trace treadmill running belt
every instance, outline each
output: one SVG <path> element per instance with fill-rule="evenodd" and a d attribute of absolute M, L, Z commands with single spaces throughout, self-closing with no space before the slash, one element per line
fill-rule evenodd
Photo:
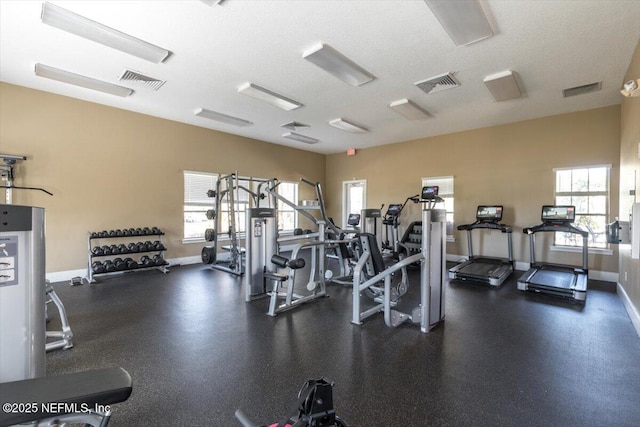
<path fill-rule="evenodd" d="M 476 262 L 468 265 L 459 271 L 460 274 L 465 274 L 474 276 L 489 277 L 498 277 L 502 275 L 504 271 L 508 266 L 492 263 L 493 264 L 484 263 L 480 263 Z"/>
<path fill-rule="evenodd" d="M 575 274 L 572 272 L 567 272 L 547 270 L 538 270 L 529 281 L 530 284 L 570 289 L 574 286 L 575 280 Z"/>

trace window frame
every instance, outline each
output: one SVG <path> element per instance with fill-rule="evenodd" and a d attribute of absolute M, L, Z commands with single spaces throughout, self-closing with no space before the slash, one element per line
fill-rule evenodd
<path fill-rule="evenodd" d="M 612 253 L 610 246 L 606 241 L 605 233 L 607 224 L 611 213 L 611 164 L 600 164 L 596 165 L 590 165 L 555 168 L 553 169 L 554 179 L 554 203 L 559 205 L 562 204 L 568 204 L 576 206 L 576 218 L 583 217 L 603 217 L 602 230 L 589 231 L 588 250 L 594 252 Z M 571 180 L 571 191 L 558 191 L 559 179 L 559 172 L 573 171 L 587 170 L 587 178 L 591 169 L 606 169 L 606 177 L 605 190 L 593 190 L 581 191 L 573 189 L 573 176 Z M 565 239 L 561 242 L 558 241 L 563 237 L 558 235 L 563 233 L 554 233 L 554 237 L 552 248 L 554 250 L 577 251 L 582 247 L 582 240 L 576 240 L 576 244 L 567 244 Z M 587 206 L 588 212 L 579 211 L 579 207 L 574 203 L 559 203 L 557 199 L 561 197 L 567 198 L 582 197 L 587 197 Z M 606 199 L 603 212 L 590 212 L 590 208 L 589 197 L 602 197 L 604 195 Z M 597 236 L 603 236 L 604 242 L 593 242 Z M 576 221 L 574 225 L 580 228 L 586 229 Z"/>
<path fill-rule="evenodd" d="M 278 229 L 278 233 L 293 233 L 294 229 L 298 227 L 298 215 L 296 210 L 292 207 L 284 203 L 279 200 L 276 200 L 277 222 Z M 280 193 L 280 189 L 283 184 L 288 185 L 292 185 L 294 188 L 294 200 L 287 199 L 291 201 L 296 205 L 298 205 L 299 195 L 299 183 L 294 181 L 279 181 L 276 189 L 277 193 L 286 198 L 285 196 Z M 281 216 L 284 213 L 293 213 L 293 228 L 280 228 L 282 223 Z"/>
<path fill-rule="evenodd" d="M 193 211 L 192 212 L 198 212 L 202 211 L 206 224 L 205 228 L 212 228 L 213 224 L 213 220 L 207 220 L 205 215 L 207 210 L 213 208 L 213 199 L 207 197 L 207 202 L 205 203 L 204 198 L 200 201 L 191 201 L 187 200 L 187 175 L 193 175 L 208 176 L 213 178 L 213 189 L 215 189 L 217 181 L 219 178 L 219 174 L 210 172 L 183 170 L 183 243 L 192 242 L 199 242 L 204 241 L 204 229 L 202 235 L 203 236 L 187 236 L 187 219 L 186 215 L 188 206 L 195 208 L 206 208 Z"/>

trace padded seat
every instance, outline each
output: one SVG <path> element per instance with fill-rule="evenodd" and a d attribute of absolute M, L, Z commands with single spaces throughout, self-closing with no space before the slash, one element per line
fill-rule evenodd
<path fill-rule="evenodd" d="M 0 410 L 0 426 L 10 426 L 16 424 L 25 423 L 49 417 L 64 415 L 65 405 L 57 405 L 54 413 L 41 412 L 43 403 L 70 403 L 80 408 L 84 403 L 90 410 L 97 405 L 109 405 L 127 400 L 132 392 L 132 380 L 128 372 L 120 367 L 86 371 L 68 374 L 16 381 L 12 382 L 0 383 L 0 395 L 2 403 L 37 403 L 38 412 L 30 413 L 8 413 Z"/>

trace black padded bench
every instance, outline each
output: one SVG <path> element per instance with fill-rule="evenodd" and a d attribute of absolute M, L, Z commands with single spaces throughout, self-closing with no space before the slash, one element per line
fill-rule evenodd
<path fill-rule="evenodd" d="M 0 411 L 0 427 L 40 420 L 52 417 L 63 419 L 64 415 L 70 414 L 73 407 L 93 409 L 98 405 L 104 406 L 126 401 L 132 393 L 132 380 L 128 372 L 121 368 L 106 368 L 68 374 L 16 381 L 12 382 L 0 383 L 0 399 L 3 405 L 7 403 L 28 404 L 28 410 L 17 413 Z M 49 403 L 70 405 L 53 405 L 55 412 L 45 412 L 43 406 Z M 100 414 L 103 418 L 111 414 Z"/>

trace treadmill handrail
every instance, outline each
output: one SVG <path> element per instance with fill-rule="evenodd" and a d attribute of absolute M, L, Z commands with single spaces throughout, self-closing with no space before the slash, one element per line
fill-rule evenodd
<path fill-rule="evenodd" d="M 582 249 L 582 269 L 586 272 L 588 272 L 588 239 L 589 233 L 579 228 L 566 223 L 543 223 L 536 226 L 523 228 L 523 233 L 530 235 L 530 263 L 531 267 L 544 265 L 544 263 L 537 263 L 535 260 L 535 233 L 544 232 L 567 232 L 581 235 L 583 242 Z"/>
<path fill-rule="evenodd" d="M 494 229 L 499 230 L 504 233 L 512 233 L 512 228 L 504 224 L 499 223 L 491 221 L 481 221 L 479 220 L 471 224 L 466 224 L 460 225 L 456 228 L 460 231 L 478 229 Z"/>
<path fill-rule="evenodd" d="M 531 227 L 527 227 L 523 229 L 523 234 L 532 234 L 540 232 L 566 232 L 571 233 L 578 234 L 584 237 L 588 237 L 589 233 L 586 231 L 574 226 L 568 224 L 554 223 L 544 223 L 539 225 Z"/>

